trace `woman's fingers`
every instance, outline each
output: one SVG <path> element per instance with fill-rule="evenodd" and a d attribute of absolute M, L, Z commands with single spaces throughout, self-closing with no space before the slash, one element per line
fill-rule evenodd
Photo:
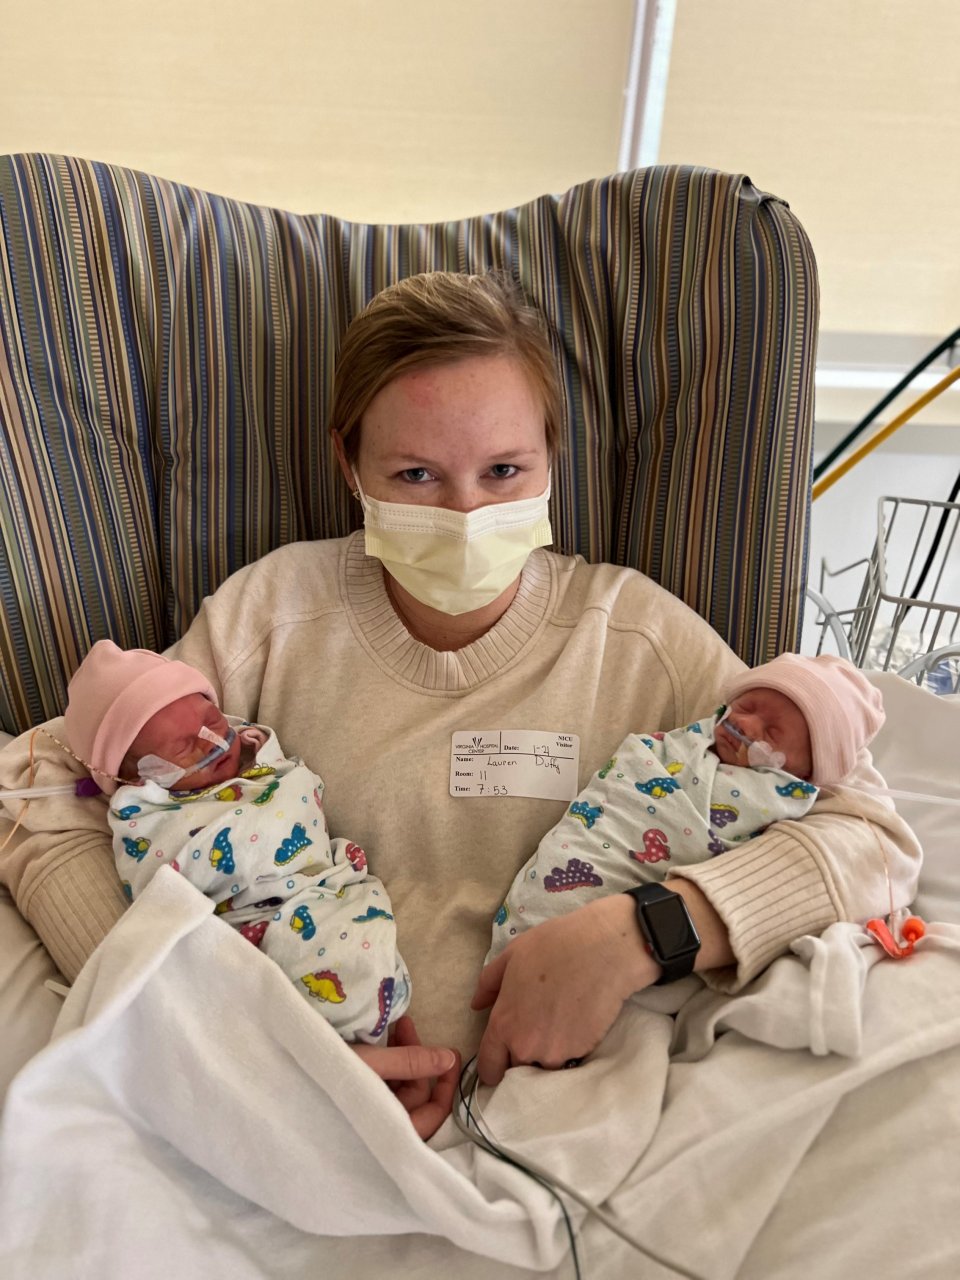
<path fill-rule="evenodd" d="M 400 1045 L 383 1047 L 358 1044 L 351 1046 L 360 1058 L 384 1081 L 411 1081 L 440 1076 L 451 1069 L 458 1059 L 454 1050 L 434 1046 L 412 1045 Z"/>
<path fill-rule="evenodd" d="M 483 1084 L 496 1085 L 510 1065 L 539 1063 L 548 1068 L 558 1068 L 593 1051 L 614 1021 L 628 995 L 652 982 L 660 971 L 641 944 L 630 899 L 614 894 L 542 924 L 518 936 L 481 975 L 472 1007 L 493 1005 L 478 1053 L 478 1076 Z"/>
<path fill-rule="evenodd" d="M 430 1077 L 395 1082 L 390 1086 L 400 1102 L 411 1115 L 430 1100 L 432 1085 Z M 390 1027 L 389 1040 L 390 1045 L 405 1047 L 410 1046 L 421 1046 L 421 1042 L 413 1020 L 409 1015 L 403 1015 Z"/>
<path fill-rule="evenodd" d="M 494 1004 L 499 993 L 508 959 L 509 947 L 483 968 L 479 977 L 476 989 L 471 1001 L 471 1008 L 477 1011 L 487 1008 Z"/>
<path fill-rule="evenodd" d="M 412 1122 L 417 1133 L 426 1142 L 440 1127 L 451 1111 L 460 1074 L 461 1065 L 459 1054 L 455 1054 L 455 1062 L 449 1069 L 438 1077 L 426 1102 L 412 1109 L 408 1108 Z"/>
<path fill-rule="evenodd" d="M 353 1050 L 382 1079 L 388 1084 L 409 1115 L 415 1130 L 422 1139 L 426 1140 L 433 1135 L 450 1113 L 460 1072 L 460 1054 L 451 1049 L 422 1045 L 412 1019 L 405 1015 L 392 1025 L 388 1046 L 352 1045 Z"/>
<path fill-rule="evenodd" d="M 477 1075 L 481 1082 L 490 1085 L 499 1083 L 511 1063 L 509 1049 L 493 1027 L 488 1026 L 482 1038 L 477 1057 Z"/>

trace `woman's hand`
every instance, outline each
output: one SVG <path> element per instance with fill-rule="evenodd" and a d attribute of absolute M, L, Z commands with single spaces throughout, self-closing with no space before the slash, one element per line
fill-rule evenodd
<path fill-rule="evenodd" d="M 416 1132 L 425 1141 L 432 1136 L 450 1113 L 461 1066 L 459 1053 L 452 1049 L 422 1045 L 412 1019 L 405 1014 L 390 1027 L 388 1047 L 359 1044 L 349 1046 L 393 1091 L 409 1114 Z"/>
<path fill-rule="evenodd" d="M 483 969 L 470 1007 L 478 1010 L 493 1006 L 478 1054 L 478 1076 L 488 1086 L 498 1083 L 509 1066 L 534 1063 L 554 1069 L 593 1050 L 611 1026 L 628 996 L 654 982 L 661 972 L 644 947 L 636 921 L 633 899 L 623 894 L 615 894 L 540 925 L 514 939 L 500 955 Z"/>

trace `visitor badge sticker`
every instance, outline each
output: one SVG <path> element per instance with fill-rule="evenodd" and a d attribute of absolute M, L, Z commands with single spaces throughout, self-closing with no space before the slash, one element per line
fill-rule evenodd
<path fill-rule="evenodd" d="M 527 730 L 490 730 L 486 731 L 458 731 L 453 734 L 450 773 L 450 794 L 455 797 L 517 796 L 563 800 L 572 800 L 578 794 L 579 735 Z"/>

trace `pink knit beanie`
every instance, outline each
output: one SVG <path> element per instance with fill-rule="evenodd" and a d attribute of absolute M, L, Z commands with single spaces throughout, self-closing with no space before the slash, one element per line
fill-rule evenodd
<path fill-rule="evenodd" d="M 797 705 L 805 717 L 811 740 L 813 767 L 812 781 L 819 786 L 840 783 L 854 768 L 859 750 L 870 742 L 883 724 L 885 717 L 881 694 L 851 662 L 832 655 L 809 657 L 786 653 L 766 664 L 744 672 L 726 691 L 727 703 L 750 689 L 769 688 L 783 693 Z"/>
<path fill-rule="evenodd" d="M 90 769 L 102 791 L 109 795 L 116 791 L 117 783 L 107 775 L 116 775 L 131 744 L 145 723 L 159 710 L 187 694 L 200 693 L 216 704 L 217 698 L 212 686 L 200 672 L 185 664 L 144 649 L 122 650 L 110 640 L 101 640 L 94 645 L 69 683 L 65 727 L 70 747 Z"/>

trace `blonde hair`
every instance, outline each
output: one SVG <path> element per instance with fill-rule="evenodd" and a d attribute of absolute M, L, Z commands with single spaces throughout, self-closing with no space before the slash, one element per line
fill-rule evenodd
<path fill-rule="evenodd" d="M 557 371 L 545 327 L 538 311 L 526 303 L 516 286 L 501 274 L 468 275 L 449 272 L 431 272 L 408 277 L 382 291 L 356 316 L 346 331 L 338 356 L 329 429 L 341 437 L 348 460 L 355 461 L 359 446 L 359 426 L 364 413 L 381 388 L 409 369 L 455 361 L 470 356 L 504 355 L 518 360 L 543 405 L 547 446 L 554 455 L 561 443 L 562 401 Z"/>

